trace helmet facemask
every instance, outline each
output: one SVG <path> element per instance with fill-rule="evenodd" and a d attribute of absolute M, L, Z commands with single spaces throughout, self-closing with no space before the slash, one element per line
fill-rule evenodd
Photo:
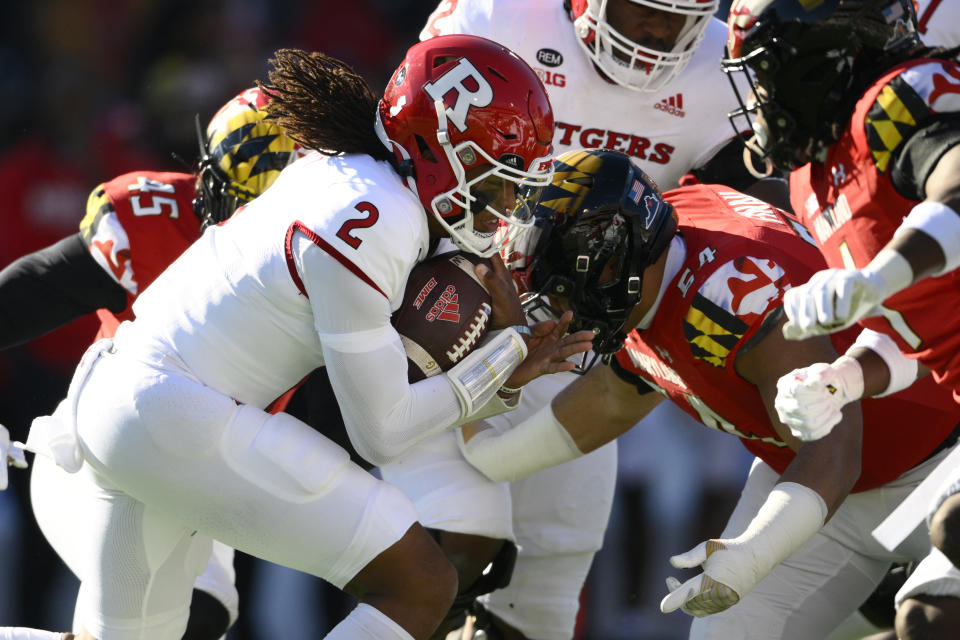
<path fill-rule="evenodd" d="M 910 0 L 826 0 L 807 13 L 793 0 L 738 0 L 731 9 L 727 53 L 721 63 L 741 106 L 728 115 L 736 132 L 751 129 L 755 134 L 746 141 L 748 149 L 787 172 L 814 160 L 822 160 L 829 146 L 838 141 L 865 79 L 872 77 L 872 69 L 885 68 L 883 60 L 909 49 L 916 40 L 913 25 L 915 21 Z M 743 96 L 733 77 L 742 74 L 751 93 Z"/>
<path fill-rule="evenodd" d="M 258 88 L 251 88 L 238 95 L 220 109 L 204 132 L 197 115 L 195 122 L 199 151 L 197 195 L 193 203 L 195 213 L 200 220 L 202 229 L 222 222 L 230 217 L 238 207 L 256 198 L 274 182 L 284 167 L 291 163 L 303 153 L 302 148 L 283 132 L 267 112 L 268 97 Z"/>
<path fill-rule="evenodd" d="M 719 0 L 630 0 L 631 4 L 683 17 L 684 21 L 673 42 L 659 45 L 644 38 L 646 43 L 634 40 L 613 26 L 608 18 L 609 0 L 582 0 L 576 4 L 574 26 L 581 47 L 594 64 L 613 82 L 628 89 L 647 92 L 658 92 L 683 70 L 693 56 L 718 5 Z"/>
<path fill-rule="evenodd" d="M 550 183 L 554 119 L 545 89 L 534 71 L 514 53 L 491 40 L 463 34 L 434 37 L 409 48 L 406 59 L 389 81 L 375 119 L 375 129 L 382 143 L 394 153 L 399 174 L 430 215 L 462 250 L 485 257 L 496 253 L 494 223 L 521 228 L 532 223 L 532 216 L 522 201 Z M 481 215 L 490 222 L 476 220 Z"/>
<path fill-rule="evenodd" d="M 553 169 L 547 157 L 534 163 L 534 167 L 543 167 L 542 171 L 524 171 L 521 157 L 508 154 L 500 159 L 494 159 L 472 140 L 466 140 L 455 146 L 450 141 L 447 131 L 447 117 L 443 105 L 438 101 L 436 105 L 438 120 L 437 139 L 458 183 L 454 188 L 436 195 L 431 202 L 431 212 L 458 247 L 465 251 L 486 257 L 498 252 L 498 247 L 494 241 L 495 230 L 484 232 L 476 228 L 473 219 L 483 211 L 489 212 L 509 228 L 524 229 L 533 225 L 533 216 L 529 203 L 537 200 L 541 190 L 551 184 Z M 513 206 L 503 212 L 491 204 L 496 199 L 498 190 L 508 184 L 512 185 L 514 193 Z"/>
<path fill-rule="evenodd" d="M 663 200 L 653 182 L 625 155 L 610 151 L 586 150 L 565 153 L 556 160 L 554 184 L 543 193 L 535 214 L 535 227 L 507 246 L 512 268 L 524 261 L 523 256 L 530 256 L 523 270 L 534 295 L 526 300 L 525 309 L 559 312 L 559 302 L 575 312 L 571 330 L 589 329 L 594 331 L 593 352 L 598 357 L 616 352 L 621 348 L 627 329 L 624 324 L 640 300 L 644 270 L 659 259 L 677 228 L 672 205 Z M 584 359 L 580 372 L 591 366 Z"/>

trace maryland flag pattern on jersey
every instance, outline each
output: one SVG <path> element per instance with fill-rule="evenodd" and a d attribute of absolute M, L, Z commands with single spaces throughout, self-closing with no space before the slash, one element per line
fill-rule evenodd
<path fill-rule="evenodd" d="M 718 368 L 726 367 L 729 356 L 748 330 L 778 304 L 789 284 L 786 278 L 784 269 L 771 260 L 743 256 L 735 259 L 717 269 L 694 296 L 683 323 L 684 334 L 694 356 Z"/>
<path fill-rule="evenodd" d="M 960 74 L 955 66 L 932 62 L 911 68 L 891 80 L 880 92 L 868 112 L 865 123 L 865 130 L 869 147 L 879 173 L 885 173 L 889 167 L 890 161 L 902 143 L 918 129 L 926 125 L 935 114 L 960 110 Z"/>

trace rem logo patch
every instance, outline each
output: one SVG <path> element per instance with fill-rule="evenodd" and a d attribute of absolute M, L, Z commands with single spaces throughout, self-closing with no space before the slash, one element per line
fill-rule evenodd
<path fill-rule="evenodd" d="M 560 66 L 563 62 L 563 57 L 561 53 L 555 50 L 548 48 L 542 48 L 537 52 L 536 57 L 539 62 L 547 66 L 552 67 Z"/>

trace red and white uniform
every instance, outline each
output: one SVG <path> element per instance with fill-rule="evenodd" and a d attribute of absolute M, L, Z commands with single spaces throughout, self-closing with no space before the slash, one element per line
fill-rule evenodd
<path fill-rule="evenodd" d="M 823 263 L 816 247 L 796 233 L 785 215 L 753 199 L 713 185 L 678 189 L 664 194 L 680 215 L 679 231 L 686 247 L 686 258 L 679 272 L 669 283 L 656 311 L 656 320 L 647 330 L 631 332 L 617 359 L 625 369 L 636 372 L 702 423 L 740 437 L 745 447 L 781 474 L 795 455 L 778 437 L 755 386 L 739 377 L 733 365 L 739 351 L 760 328 L 767 315 L 782 304 L 782 293 L 793 284 L 805 282 Z M 949 395 L 927 384 L 922 392 L 914 391 L 862 402 L 864 416 L 863 471 L 853 491 L 872 489 L 889 482 L 918 463 L 947 437 L 960 420 L 960 410 L 949 405 Z M 843 353 L 859 333 L 855 327 L 831 337 L 838 352 Z M 902 429 L 907 421 L 922 421 L 926 428 L 919 432 Z"/>
<path fill-rule="evenodd" d="M 896 66 L 878 80 L 863 94 L 841 139 L 830 147 L 824 162 L 808 163 L 790 175 L 791 200 L 793 207 L 821 247 L 828 266 L 840 268 L 863 268 L 888 243 L 899 224 L 916 203 L 896 193 L 890 178 L 891 155 L 914 130 L 927 124 L 934 115 L 960 112 L 960 65 L 948 61 L 916 60 Z M 960 308 L 960 269 L 939 277 L 924 279 L 887 299 L 885 315 L 863 319 L 861 325 L 892 336 L 905 354 L 915 357 L 931 369 L 936 380 L 953 389 L 960 389 Z"/>
<path fill-rule="evenodd" d="M 556 122 L 554 147 L 557 154 L 576 148 L 602 148 L 618 150 L 640 159 L 642 167 L 664 190 L 676 186 L 682 175 L 705 164 L 733 135 L 726 113 L 738 107 L 735 96 L 717 61 L 726 41 L 726 27 L 720 20 L 711 20 L 698 51 L 684 70 L 660 92 L 643 93 L 621 87 L 605 80 L 581 49 L 571 21 L 560 0 L 444 0 L 430 17 L 420 36 L 422 40 L 442 34 L 463 33 L 485 37 L 503 44 L 520 55 L 539 75 L 549 95 Z"/>
<path fill-rule="evenodd" d="M 735 536 L 743 532 L 794 455 L 774 431 L 756 388 L 739 377 L 733 365 L 737 355 L 757 332 L 767 316 L 781 305 L 784 291 L 793 284 L 804 281 L 823 264 L 816 248 L 787 215 L 761 202 L 714 184 L 682 188 L 665 194 L 679 214 L 679 232 L 669 250 L 661 297 L 649 329 L 631 332 L 617 360 L 625 368 L 641 376 L 707 426 L 736 435 L 757 458 L 722 537 Z M 786 561 L 776 566 L 744 599 L 726 611 L 693 621 L 691 639 L 824 637 L 863 602 L 893 562 L 915 561 L 928 555 L 929 543 L 921 533 L 911 537 L 893 553 L 887 553 L 868 534 L 933 468 L 946 451 L 924 461 L 960 422 L 960 415 L 947 390 L 928 382 L 923 391 L 915 388 L 887 398 L 864 401 L 863 472 L 854 489 L 826 525 Z M 841 353 L 856 335 L 856 328 L 831 337 Z M 924 429 L 909 429 L 911 424 L 923 424 Z"/>
<path fill-rule="evenodd" d="M 192 202 L 195 197 L 196 175 L 182 173 L 141 171 L 122 175 L 95 187 L 88 200 L 86 215 L 80 225 L 82 235 L 97 263 L 128 292 L 128 307 L 118 315 L 104 309 L 96 311 L 101 323 L 97 338 L 113 336 L 120 322 L 133 319 L 132 303 L 147 286 L 201 235 L 200 222 L 193 210 Z"/>
<path fill-rule="evenodd" d="M 726 76 L 719 70 L 717 52 L 723 50 L 727 29 L 721 21 L 711 20 L 698 50 L 686 68 L 661 91 L 653 93 L 633 91 L 606 80 L 582 50 L 571 21 L 560 0 L 442 0 L 427 22 L 419 38 L 455 33 L 472 34 L 500 42 L 520 55 L 538 74 L 548 93 L 557 125 L 553 142 L 556 154 L 576 148 L 605 148 L 618 150 L 638 158 L 643 169 L 663 188 L 675 187 L 684 174 L 703 165 L 734 136 L 726 114 L 738 106 Z M 400 488 L 415 502 L 423 525 L 453 531 L 515 540 L 520 550 L 510 585 L 484 598 L 486 607 L 530 638 L 556 640 L 573 636 L 581 591 L 595 553 L 601 548 L 611 512 L 617 475 L 617 446 L 615 441 L 581 458 L 510 483 L 509 490 L 486 479 L 462 458 L 452 434 L 443 434 L 382 469 L 383 477 Z M 540 377 L 526 386 L 520 408 L 486 420 L 497 429 L 509 429 L 540 408 L 577 376 L 564 373 Z M 665 402 L 646 419 L 640 429 L 662 429 L 688 416 Z"/>
<path fill-rule="evenodd" d="M 200 222 L 193 211 L 196 177 L 191 174 L 167 172 L 138 171 L 119 176 L 94 188 L 88 199 L 86 213 L 80 225 L 82 235 L 97 263 L 117 282 L 127 290 L 128 307 L 117 316 L 105 308 L 97 311 L 100 325 L 96 339 L 113 336 L 119 323 L 134 318 L 130 306 L 140 293 L 201 234 Z M 84 521 L 92 506 L 88 502 L 91 491 L 83 485 L 90 479 L 73 476 L 57 466 L 47 457 L 37 456 L 32 467 L 31 484 L 32 504 L 37 521 L 46 538 L 64 561 L 81 580 L 89 548 L 80 542 L 83 538 L 77 535 L 77 523 Z M 237 619 L 239 596 L 234 582 L 233 549 L 215 541 L 210 559 L 204 572 L 195 582 L 195 587 L 212 594 L 227 608 L 231 624 Z"/>
<path fill-rule="evenodd" d="M 960 45 L 960 4 L 950 0 L 916 0 L 918 20 L 918 29 L 924 43 L 931 46 L 937 46 L 952 47 Z"/>
<path fill-rule="evenodd" d="M 414 508 L 398 490 L 351 465 L 347 452 L 290 415 L 265 413 L 263 407 L 318 366 L 327 366 L 350 435 L 360 451 L 375 461 L 388 460 L 419 440 L 449 427 L 460 415 L 459 401 L 444 375 L 408 385 L 406 355 L 389 316 L 400 304 L 409 270 L 428 253 L 429 236 L 423 207 L 388 164 L 363 156 L 328 157 L 312 152 L 286 169 L 270 189 L 222 225 L 211 228 L 166 269 L 134 303 L 135 321 L 120 324 L 111 349 L 95 360 L 76 397 L 76 424 L 86 463 L 81 470 L 102 506 L 89 516 L 92 534 L 78 536 L 86 547 L 78 606 L 80 621 L 98 638 L 180 638 L 186 622 L 192 585 L 209 556 L 211 538 L 270 561 L 317 575 L 341 587 L 372 559 L 399 539 L 416 519 Z M 127 577 L 136 573 L 143 581 L 118 581 L 114 566 Z"/>

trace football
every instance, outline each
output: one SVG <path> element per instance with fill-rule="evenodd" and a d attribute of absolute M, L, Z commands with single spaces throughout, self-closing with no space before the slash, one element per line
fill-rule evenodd
<path fill-rule="evenodd" d="M 438 374 L 451 368 L 478 345 L 488 330 L 491 310 L 490 295 L 474 273 L 475 265 L 489 260 L 458 251 L 434 256 L 416 265 L 410 273 L 401 307 L 393 314 L 392 323 L 400 335 L 408 358 L 408 378 L 411 383 Z"/>

